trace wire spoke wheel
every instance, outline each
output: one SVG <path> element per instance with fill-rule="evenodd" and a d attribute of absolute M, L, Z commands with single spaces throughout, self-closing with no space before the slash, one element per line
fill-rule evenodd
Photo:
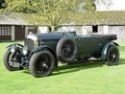
<path fill-rule="evenodd" d="M 12 52 L 9 57 L 9 58 L 8 62 L 10 66 L 15 67 L 20 67 L 19 61 L 18 58 L 19 60 L 18 53 L 13 54 Z"/>
<path fill-rule="evenodd" d="M 42 51 L 34 54 L 31 58 L 29 65 L 29 67 L 31 74 L 35 77 L 41 77 L 50 75 L 55 67 L 55 63 L 56 61 L 54 56 L 53 55 L 50 51 L 46 50 L 47 51 Z"/>
<path fill-rule="evenodd" d="M 13 53 L 12 54 L 10 50 L 7 50 L 4 56 L 4 64 L 6 68 L 10 71 L 15 71 L 24 69 L 23 68 L 22 66 L 21 68 L 20 62 L 21 64 L 21 60 L 19 59 L 21 59 L 19 55 L 20 53 L 19 52 Z"/>
<path fill-rule="evenodd" d="M 62 47 L 62 55 L 67 58 L 68 58 L 72 57 L 74 49 L 74 44 L 72 42 L 66 41 Z"/>
<path fill-rule="evenodd" d="M 37 62 L 35 66 L 36 67 L 36 71 L 40 72 L 38 73 L 43 73 L 43 74 L 47 72 L 48 72 L 48 71 L 51 66 L 51 62 L 50 64 L 51 60 L 51 59 L 49 55 L 47 54 L 45 54 L 41 56 L 40 57 Z"/>
<path fill-rule="evenodd" d="M 109 58 L 110 62 L 114 63 L 116 61 L 117 57 L 117 51 L 116 50 L 112 50 L 109 55 Z"/>
<path fill-rule="evenodd" d="M 112 46 L 108 49 L 107 56 L 107 60 L 106 58 L 107 64 L 108 65 L 117 65 L 119 61 L 119 51 L 117 47 L 118 46 Z"/>

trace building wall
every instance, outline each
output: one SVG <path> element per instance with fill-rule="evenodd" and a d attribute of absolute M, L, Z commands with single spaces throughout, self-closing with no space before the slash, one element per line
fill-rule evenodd
<path fill-rule="evenodd" d="M 25 26 L 25 31 L 24 29 L 25 33 L 25 39 L 26 37 L 30 32 L 37 33 L 38 31 L 38 27 L 36 26 Z"/>
<path fill-rule="evenodd" d="M 26 36 L 27 36 L 29 32 L 37 33 L 37 26 L 29 26 L 15 25 L 0 25 L 0 41 L 11 40 L 13 41 L 18 40 L 24 40 Z"/>
<path fill-rule="evenodd" d="M 105 26 L 98 26 L 98 28 L 97 33 L 100 34 L 116 34 L 118 38 L 118 41 L 125 41 L 125 26 L 109 26 L 103 25 Z M 75 31 L 79 34 L 81 35 L 82 34 L 96 33 L 97 32 L 93 31 L 93 27 L 91 26 L 63 26 L 57 30 L 60 32 L 66 32 L 71 31 Z"/>
<path fill-rule="evenodd" d="M 56 31 L 59 32 L 74 32 L 74 31 L 78 33 L 85 34 L 93 32 L 92 31 L 92 26 L 72 26 L 68 25 L 70 26 L 62 26 Z"/>
<path fill-rule="evenodd" d="M 38 30 L 38 33 L 46 33 L 50 32 L 49 28 L 46 26 L 39 26 L 37 30 Z"/>
<path fill-rule="evenodd" d="M 15 26 L 11 25 L 13 26 L 9 25 L 0 25 L 0 41 L 3 40 L 1 41 L 6 40 L 24 40 L 26 36 L 27 36 L 29 32 L 37 33 L 37 32 L 41 33 L 40 32 L 44 33 L 49 31 L 48 30 L 47 27 L 43 26 L 45 28 L 41 28 L 43 29 L 36 27 L 38 26 Z M 103 34 L 117 34 L 119 42 L 120 41 L 125 41 L 125 26 L 98 26 L 98 32 L 96 33 Z M 80 34 L 84 34 L 93 33 L 93 31 L 92 26 L 63 26 L 56 31 L 61 32 L 67 32 L 71 31 L 69 32 L 75 31 Z"/>
<path fill-rule="evenodd" d="M 125 42 L 125 26 L 110 26 L 109 29 L 109 34 L 117 34 L 118 38 L 118 40 L 123 41 Z"/>
<path fill-rule="evenodd" d="M 108 26 L 107 30 L 106 31 L 106 33 L 104 27 L 105 26 L 99 26 L 98 29 L 98 33 L 103 34 L 116 34 L 118 38 L 119 41 L 125 41 L 125 26 Z M 108 33 L 107 31 L 108 30 Z"/>

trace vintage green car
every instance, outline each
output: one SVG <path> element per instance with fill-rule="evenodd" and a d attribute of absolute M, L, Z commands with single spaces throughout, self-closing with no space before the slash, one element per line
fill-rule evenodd
<path fill-rule="evenodd" d="M 119 53 L 118 44 L 112 41 L 117 39 L 117 36 L 112 34 L 112 35 L 91 34 L 84 35 L 80 35 L 75 32 L 53 32 L 51 33 L 41 34 L 37 33 L 37 34 L 30 33 L 25 40 L 25 42 L 24 46 L 20 44 L 15 44 L 9 45 L 4 57 L 4 64 L 7 69 L 11 71 L 22 70 L 20 69 L 28 68 L 33 76 L 37 77 L 41 77 L 49 75 L 53 72 L 54 68 L 58 66 L 58 61 L 62 61 L 60 62 L 71 64 L 75 62 L 75 63 L 84 62 L 85 60 L 89 60 L 90 58 L 94 58 L 104 62 L 108 65 L 117 65 L 119 61 Z"/>

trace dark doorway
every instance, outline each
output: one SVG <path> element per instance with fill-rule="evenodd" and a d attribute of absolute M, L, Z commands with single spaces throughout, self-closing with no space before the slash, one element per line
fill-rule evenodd
<path fill-rule="evenodd" d="M 25 26 L 15 26 L 15 40 L 24 40 L 25 38 Z"/>
<path fill-rule="evenodd" d="M 97 33 L 98 31 L 98 27 L 99 26 L 95 25 L 93 26 L 92 27 L 92 32 Z"/>

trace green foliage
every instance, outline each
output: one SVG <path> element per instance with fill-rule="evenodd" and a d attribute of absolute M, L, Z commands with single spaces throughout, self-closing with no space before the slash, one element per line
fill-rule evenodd
<path fill-rule="evenodd" d="M 52 27 L 52 31 L 55 31 L 55 29 L 59 24 L 63 23 L 68 20 L 70 15 L 71 16 L 71 14 L 77 14 L 77 12 L 81 3 L 84 2 L 86 2 L 86 9 L 89 10 L 91 9 L 92 4 L 92 0 L 6 0 L 6 1 L 8 5 L 6 9 L 3 11 L 9 12 L 24 13 L 26 15 L 30 14 L 32 18 L 33 17 L 37 20 L 33 22 L 36 23 L 38 22 L 35 22 L 38 21 L 42 18 L 44 18 L 48 25 L 50 25 Z M 71 18 L 70 16 L 70 20 L 72 20 L 72 16 Z M 37 15 L 36 17 L 32 15 Z M 39 20 L 38 19 L 39 16 Z"/>
<path fill-rule="evenodd" d="M 33 13 L 37 12 L 37 9 L 33 7 L 36 7 L 32 5 L 26 0 L 8 0 L 6 1 L 8 5 L 5 11 L 9 12 L 8 11 L 14 12 L 18 12 L 21 13 L 19 12 L 26 13 Z"/>
<path fill-rule="evenodd" d="M 94 0 L 86 0 L 86 4 L 85 7 L 87 11 L 91 11 L 91 12 L 95 11 L 96 5 L 95 7 Z"/>
<path fill-rule="evenodd" d="M 6 6 L 6 4 L 5 0 L 0 0 L 0 9 L 3 8 L 7 7 Z"/>
<path fill-rule="evenodd" d="M 71 12 L 77 7 L 77 1 L 79 0 L 66 0 L 68 1 L 62 0 L 43 0 L 41 3 L 41 5 L 44 5 L 42 6 L 41 7 L 42 12 L 46 18 L 46 20 L 51 27 L 52 25 L 52 31 L 55 31 L 56 26 L 60 24 L 60 22 L 61 24 L 63 20 L 67 17 L 66 13 Z"/>

